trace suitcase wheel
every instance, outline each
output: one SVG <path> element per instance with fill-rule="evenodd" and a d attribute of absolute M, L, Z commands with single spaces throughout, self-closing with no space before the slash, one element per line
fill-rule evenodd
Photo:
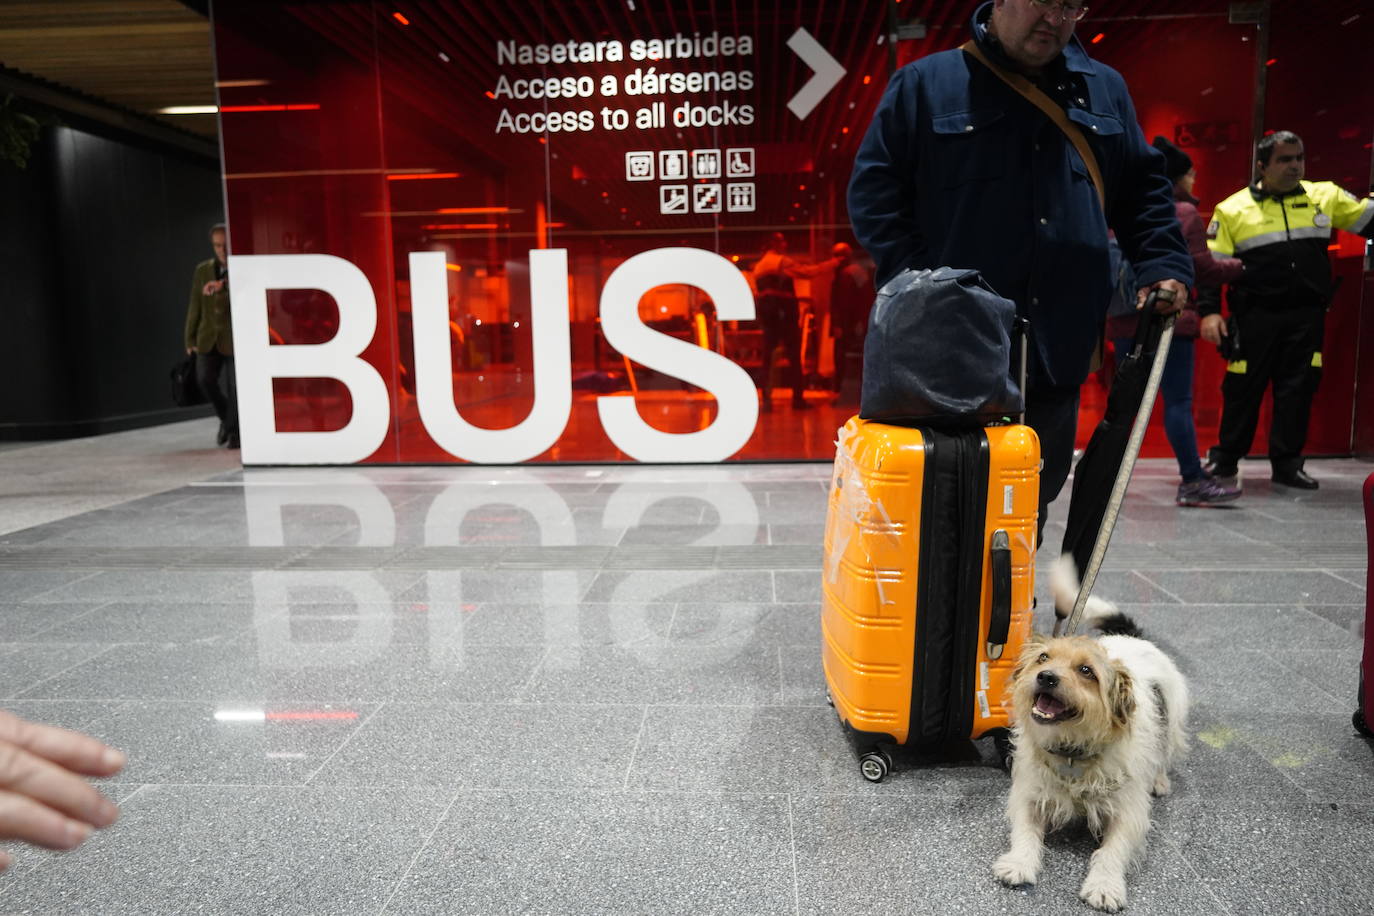
<path fill-rule="evenodd" d="M 860 772 L 866 780 L 876 783 L 880 782 L 890 773 L 892 766 L 891 758 L 881 749 L 876 748 L 860 757 Z"/>
<path fill-rule="evenodd" d="M 1363 710 L 1356 709 L 1352 717 L 1352 723 L 1356 730 L 1362 735 L 1367 738 L 1374 738 L 1374 730 L 1371 729 L 1365 718 Z"/>
<path fill-rule="evenodd" d="M 1014 756 L 1014 749 L 1009 732 L 1003 730 L 994 735 L 994 746 L 1001 766 L 1006 772 L 1010 772 Z"/>

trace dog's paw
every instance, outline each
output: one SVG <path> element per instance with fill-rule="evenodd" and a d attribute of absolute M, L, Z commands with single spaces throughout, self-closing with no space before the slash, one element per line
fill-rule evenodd
<path fill-rule="evenodd" d="M 1080 898 L 1090 906 L 1101 911 L 1113 913 L 1120 911 L 1126 905 L 1126 890 L 1124 878 L 1106 878 L 1090 874 L 1080 888 Z"/>
<path fill-rule="evenodd" d="M 1167 772 L 1161 771 L 1157 776 L 1151 790 L 1152 794 L 1156 797 L 1164 797 L 1169 795 L 1172 790 L 1171 780 Z"/>
<path fill-rule="evenodd" d="M 1011 886 L 1034 885 L 1038 878 L 1038 865 L 1010 852 L 998 858 L 993 865 L 992 869 L 994 874 L 1004 885 Z"/>

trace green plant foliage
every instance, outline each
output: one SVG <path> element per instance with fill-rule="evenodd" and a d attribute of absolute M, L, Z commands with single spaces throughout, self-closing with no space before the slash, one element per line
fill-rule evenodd
<path fill-rule="evenodd" d="M 11 94 L 6 96 L 0 104 L 0 163 L 10 163 L 20 169 L 26 169 L 32 145 L 39 137 L 41 124 L 37 119 L 19 110 L 13 104 L 15 97 Z"/>

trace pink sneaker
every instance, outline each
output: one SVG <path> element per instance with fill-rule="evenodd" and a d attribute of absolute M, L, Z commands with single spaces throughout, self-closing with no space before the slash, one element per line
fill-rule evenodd
<path fill-rule="evenodd" d="M 1243 494 L 1239 486 L 1228 485 L 1213 477 L 1204 477 L 1190 483 L 1180 483 L 1176 496 L 1176 504 L 1180 506 L 1193 507 L 1201 507 L 1214 506 L 1233 502 Z"/>

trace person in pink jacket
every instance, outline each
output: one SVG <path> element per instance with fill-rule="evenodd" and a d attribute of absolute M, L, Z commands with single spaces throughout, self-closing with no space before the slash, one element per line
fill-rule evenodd
<path fill-rule="evenodd" d="M 1164 403 L 1164 420 L 1166 433 L 1178 462 L 1181 478 L 1175 500 L 1179 506 L 1212 506 L 1234 501 L 1242 494 L 1239 488 L 1223 484 L 1206 472 L 1199 456 L 1192 407 L 1194 348 L 1200 325 L 1199 315 L 1194 306 L 1197 297 L 1190 296 L 1189 303 L 1176 319 L 1174 335 L 1161 380 L 1160 390 Z M 1167 175 L 1173 183 L 1176 211 L 1194 267 L 1196 286 L 1213 287 L 1236 280 L 1244 269 L 1237 258 L 1214 256 L 1207 245 L 1206 228 L 1197 208 L 1198 200 L 1192 194 L 1196 173 L 1190 157 L 1164 137 L 1156 136 L 1151 144 L 1165 156 Z M 1108 318 L 1107 332 L 1119 354 L 1129 349 L 1138 318 L 1135 313 Z"/>

